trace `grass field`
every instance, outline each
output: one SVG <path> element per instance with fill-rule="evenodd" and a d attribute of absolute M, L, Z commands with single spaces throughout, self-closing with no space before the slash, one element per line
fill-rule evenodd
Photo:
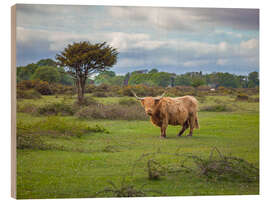
<path fill-rule="evenodd" d="M 54 198 L 105 197 L 116 196 L 113 192 L 95 194 L 98 192 L 111 187 L 110 180 L 119 188 L 124 183 L 138 189 L 145 184 L 144 189 L 147 196 L 211 195 L 254 194 L 259 194 L 259 182 L 217 181 L 209 181 L 194 173 L 167 173 L 158 180 L 148 180 L 147 163 L 148 159 L 154 159 L 163 166 L 176 166 L 185 158 L 185 154 L 192 154 L 203 157 L 209 157 L 211 150 L 215 147 L 223 154 L 241 157 L 259 168 L 259 102 L 236 102 L 234 97 L 226 96 L 207 96 L 200 105 L 200 109 L 217 104 L 226 104 L 229 110 L 221 112 L 199 111 L 199 117 L 200 129 L 194 131 L 194 137 L 186 137 L 187 132 L 181 137 L 177 137 L 180 127 L 169 126 L 167 130 L 167 139 L 160 139 L 160 129 L 154 126 L 148 121 L 104 120 L 82 120 L 72 116 L 58 116 L 70 123 L 79 122 L 91 126 L 100 125 L 105 127 L 110 132 L 86 133 L 82 137 L 70 136 L 59 136 L 41 135 L 42 139 L 46 144 L 55 146 L 49 150 L 23 149 L 17 149 L 17 198 L 21 199 L 36 198 Z M 42 99 L 32 100 L 19 100 L 18 105 L 29 103 L 36 105 L 43 105 L 49 102 L 58 102 L 64 98 L 44 95 Z M 17 117 L 17 122 L 31 123 L 42 121 L 47 117 L 18 112 Z M 101 103 L 117 103 L 120 98 L 97 98 Z M 67 102 L 72 103 L 75 98 L 67 98 Z M 176 153 L 184 155 L 175 156 L 171 154 Z"/>

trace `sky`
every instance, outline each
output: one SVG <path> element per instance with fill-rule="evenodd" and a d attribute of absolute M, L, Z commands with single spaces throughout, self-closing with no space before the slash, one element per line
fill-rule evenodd
<path fill-rule="evenodd" d="M 203 73 L 222 72 L 245 75 L 253 71 L 259 71 L 259 9 L 200 8 L 148 7 L 91 6 L 18 4 L 16 8 L 16 33 L 17 67 L 31 63 L 35 63 L 41 59 L 50 58 L 55 60 L 56 54 L 62 51 L 68 44 L 81 41 L 88 41 L 95 43 L 106 42 L 118 50 L 119 54 L 117 62 L 111 70 L 121 75 L 136 70 L 156 68 L 160 71 L 164 71 L 179 74 L 196 71 L 202 71 Z"/>

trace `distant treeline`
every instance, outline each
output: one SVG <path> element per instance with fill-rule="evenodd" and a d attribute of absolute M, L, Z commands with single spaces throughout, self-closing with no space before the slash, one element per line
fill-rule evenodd
<path fill-rule="evenodd" d="M 206 85 L 215 88 L 220 86 L 234 88 L 251 88 L 259 86 L 259 77 L 258 72 L 255 71 L 248 74 L 248 76 L 238 75 L 228 73 L 216 72 L 208 74 L 204 74 L 201 72 L 190 72 L 183 74 L 177 74 L 165 72 L 160 72 L 156 69 L 149 70 L 145 69 L 144 70 L 136 71 L 122 75 L 116 75 L 116 73 L 112 71 L 103 72 L 98 75 L 93 79 L 88 79 L 88 84 L 94 84 L 99 85 L 101 84 L 122 86 L 142 84 L 148 86 L 158 86 L 162 87 L 175 86 L 194 86 L 192 87 L 204 86 Z M 72 85 L 73 81 L 70 75 L 66 73 L 64 68 L 57 66 L 57 63 L 51 59 L 42 59 L 36 63 L 32 63 L 25 66 L 21 66 L 17 67 L 17 82 L 20 82 L 24 80 L 39 80 L 46 81 L 49 83 L 57 83 L 65 85 Z"/>

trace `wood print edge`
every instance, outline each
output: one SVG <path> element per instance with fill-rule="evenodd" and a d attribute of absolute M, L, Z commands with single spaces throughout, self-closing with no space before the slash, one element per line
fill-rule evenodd
<path fill-rule="evenodd" d="M 16 198 L 16 5 L 11 6 L 11 197 Z"/>

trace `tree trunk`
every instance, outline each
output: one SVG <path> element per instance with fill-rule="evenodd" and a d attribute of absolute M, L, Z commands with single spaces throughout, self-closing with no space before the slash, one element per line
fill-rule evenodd
<path fill-rule="evenodd" d="M 85 79 L 83 78 L 79 78 L 79 80 L 78 78 L 76 82 L 77 86 L 78 98 L 78 102 L 80 105 L 84 103 L 84 99 L 85 87 Z"/>
<path fill-rule="evenodd" d="M 77 95 L 78 103 L 78 104 L 82 104 L 83 102 L 83 97 L 82 88 L 80 80 L 80 78 L 77 78 L 76 82 L 77 92 L 78 97 Z"/>

